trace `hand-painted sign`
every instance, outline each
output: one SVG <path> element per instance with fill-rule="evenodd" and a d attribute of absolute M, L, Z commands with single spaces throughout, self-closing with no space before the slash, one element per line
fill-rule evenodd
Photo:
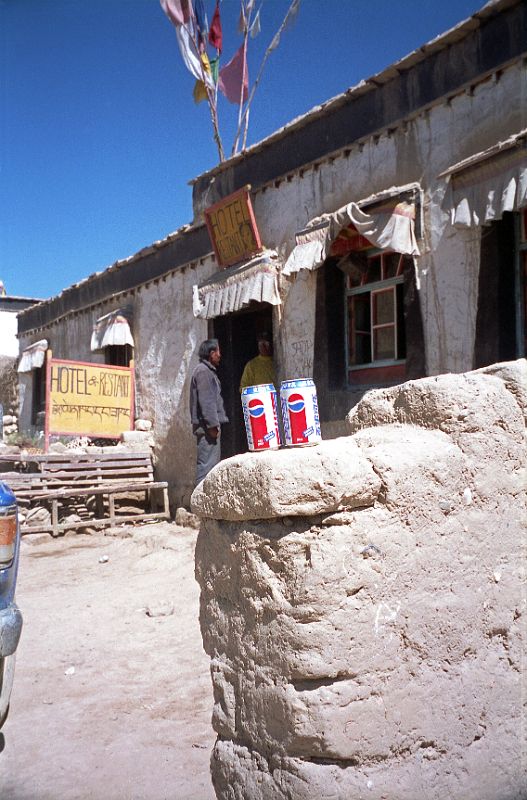
<path fill-rule="evenodd" d="M 259 252 L 262 248 L 259 232 L 256 224 L 249 193 L 249 186 L 232 194 L 205 210 L 205 218 L 211 240 L 219 266 L 225 267 L 247 259 Z"/>
<path fill-rule="evenodd" d="M 118 438 L 123 431 L 133 429 L 134 397 L 134 367 L 120 367 L 48 358 L 47 363 L 46 398 L 46 438 L 51 434 L 67 434 L 94 436 L 98 438 Z"/>

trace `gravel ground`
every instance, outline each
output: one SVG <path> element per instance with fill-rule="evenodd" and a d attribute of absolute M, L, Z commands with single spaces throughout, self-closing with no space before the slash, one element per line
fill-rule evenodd
<path fill-rule="evenodd" d="M 194 577 L 194 551 L 197 532 L 167 522 L 115 530 L 113 537 L 102 533 L 74 535 L 55 540 L 45 535 L 23 538 L 17 598 L 24 617 L 9 718 L 3 730 L 7 745 L 0 757 L 0 799 L 8 800 L 211 800 L 215 797 L 210 778 L 209 759 L 215 737 L 210 724 L 212 697 L 208 658 L 203 652 L 198 620 L 199 592 Z"/>

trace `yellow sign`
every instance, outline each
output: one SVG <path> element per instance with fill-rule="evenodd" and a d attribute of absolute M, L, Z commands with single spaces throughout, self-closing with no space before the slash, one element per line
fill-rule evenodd
<path fill-rule="evenodd" d="M 49 358 L 47 363 L 46 408 L 46 434 L 72 434 L 108 438 L 118 438 L 123 431 L 129 430 L 133 427 L 134 395 L 134 367 L 117 367 Z"/>
<path fill-rule="evenodd" d="M 229 266 L 251 257 L 262 249 L 260 238 L 252 207 L 248 189 L 246 188 L 234 193 L 205 210 L 205 218 L 219 266 Z"/>

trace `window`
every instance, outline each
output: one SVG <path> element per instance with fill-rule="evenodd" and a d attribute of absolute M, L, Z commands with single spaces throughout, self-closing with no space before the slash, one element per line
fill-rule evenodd
<path fill-rule="evenodd" d="M 44 428 L 44 423 L 43 414 L 45 413 L 46 393 L 46 364 L 32 370 L 33 381 L 32 402 L 31 425 Z"/>
<path fill-rule="evenodd" d="M 115 366 L 123 366 L 128 367 L 133 357 L 133 349 L 131 345 L 127 344 L 123 345 L 109 345 L 104 347 L 105 364 Z"/>
<path fill-rule="evenodd" d="M 347 369 L 349 383 L 357 383 L 356 377 L 367 378 L 367 375 L 354 376 L 354 372 L 383 367 L 401 366 L 403 375 L 406 349 L 404 313 L 404 270 L 410 258 L 396 253 L 384 252 L 368 255 L 352 253 L 338 266 L 346 272 Z"/>

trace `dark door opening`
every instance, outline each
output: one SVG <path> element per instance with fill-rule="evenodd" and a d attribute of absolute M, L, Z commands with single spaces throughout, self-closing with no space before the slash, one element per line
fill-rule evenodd
<path fill-rule="evenodd" d="M 222 428 L 222 457 L 226 458 L 248 450 L 241 404 L 239 386 L 242 373 L 246 363 L 258 354 L 257 341 L 257 334 L 263 331 L 272 332 L 272 306 L 261 303 L 253 303 L 246 309 L 214 319 L 212 323 L 212 336 L 219 340 L 222 358 L 218 371 L 221 383 L 226 412 L 230 422 Z"/>

